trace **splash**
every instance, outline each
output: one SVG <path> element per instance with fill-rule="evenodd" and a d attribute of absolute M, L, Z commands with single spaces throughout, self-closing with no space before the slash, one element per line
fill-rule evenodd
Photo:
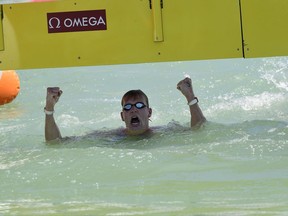
<path fill-rule="evenodd" d="M 264 65 L 259 68 L 259 72 L 263 75 L 260 77 L 267 81 L 268 85 L 272 83 L 277 89 L 284 90 L 288 92 L 288 81 L 287 77 L 288 71 L 288 58 L 286 57 L 283 57 L 279 58 L 267 58 L 263 59 Z"/>

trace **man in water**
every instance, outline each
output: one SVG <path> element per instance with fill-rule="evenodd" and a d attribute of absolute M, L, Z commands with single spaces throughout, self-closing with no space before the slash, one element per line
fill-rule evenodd
<path fill-rule="evenodd" d="M 121 101 L 122 109 L 120 114 L 122 119 L 125 123 L 126 127 L 123 132 L 128 136 L 142 135 L 151 132 L 151 128 L 149 126 L 149 119 L 152 114 L 152 110 L 149 106 L 148 98 L 145 93 L 140 90 L 131 90 L 124 94 Z M 62 138 L 60 131 L 55 121 L 53 114 L 55 105 L 58 101 L 62 93 L 59 87 L 55 87 L 51 88 L 47 88 L 46 107 L 43 109 L 46 115 L 45 122 L 45 137 L 46 141 L 50 141 L 60 139 Z M 191 127 L 199 126 L 206 120 L 198 104 L 198 99 L 195 95 L 192 87 L 192 83 L 191 79 L 187 77 L 179 82 L 177 85 L 177 89 L 180 90 L 187 100 L 189 106 L 191 117 Z"/>

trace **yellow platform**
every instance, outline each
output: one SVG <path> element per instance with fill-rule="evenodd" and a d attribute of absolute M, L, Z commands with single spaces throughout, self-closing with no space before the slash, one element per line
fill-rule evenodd
<path fill-rule="evenodd" d="M 1 6 L 0 39 L 0 69 L 18 69 L 102 65 L 134 63 L 213 59 L 274 56 L 288 55 L 288 30 L 286 26 L 288 19 L 288 0 L 282 0 L 150 0 L 127 0 L 123 1 L 115 0 L 63 0 L 59 1 L 36 3 L 6 4 Z"/>

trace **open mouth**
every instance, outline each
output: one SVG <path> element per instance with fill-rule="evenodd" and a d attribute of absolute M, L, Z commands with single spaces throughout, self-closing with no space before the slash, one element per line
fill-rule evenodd
<path fill-rule="evenodd" d="M 138 126 L 140 123 L 140 121 L 138 117 L 132 117 L 131 120 L 131 125 L 136 126 Z"/>

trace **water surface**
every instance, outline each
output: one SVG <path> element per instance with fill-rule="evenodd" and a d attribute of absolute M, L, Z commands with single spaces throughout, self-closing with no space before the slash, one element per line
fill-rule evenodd
<path fill-rule="evenodd" d="M 159 63 L 52 69 L 22 70 L 17 71 L 21 82 L 21 92 L 12 103 L 0 107 L 0 215 L 288 215 L 288 203 L 288 120 L 287 104 L 288 94 L 288 57 L 281 58 L 245 59 Z M 110 131 L 125 126 L 120 117 L 120 98 L 129 89 L 142 89 L 150 97 L 150 104 L 153 110 L 151 126 L 162 126 L 152 137 L 126 138 L 110 135 Z M 58 145 L 46 145 L 44 141 L 44 112 L 46 90 L 47 86 L 60 86 L 64 93 L 56 107 L 55 117 L 63 136 L 77 137 Z M 193 80 L 194 90 L 200 101 L 200 105 L 208 121 L 203 128 L 195 131 L 187 130 L 189 123 L 189 112 L 185 99 L 176 88 L 177 83 L 187 73 Z M 106 136 L 86 136 L 95 130 Z"/>

